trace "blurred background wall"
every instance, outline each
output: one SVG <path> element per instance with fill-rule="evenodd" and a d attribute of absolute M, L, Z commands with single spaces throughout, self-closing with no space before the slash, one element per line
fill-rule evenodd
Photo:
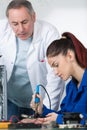
<path fill-rule="evenodd" d="M 87 48 L 87 0 L 30 0 L 35 10 L 37 15 L 37 19 L 41 19 L 47 21 L 56 26 L 60 34 L 65 31 L 69 31 L 75 34 L 80 41 L 82 41 L 82 42 Z M 0 19 L 6 18 L 5 17 L 5 11 L 8 4 L 11 0 L 0 0 Z"/>

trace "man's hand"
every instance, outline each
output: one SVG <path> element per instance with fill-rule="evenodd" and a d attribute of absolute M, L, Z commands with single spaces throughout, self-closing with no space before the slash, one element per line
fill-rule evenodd
<path fill-rule="evenodd" d="M 38 93 L 37 96 L 40 100 L 40 102 L 38 104 L 38 108 L 37 105 L 35 102 L 35 98 L 36 94 L 35 93 L 32 97 L 31 104 L 30 102 L 30 106 L 35 112 L 37 109 L 38 114 L 42 114 L 43 102 L 43 100 L 42 98 Z"/>

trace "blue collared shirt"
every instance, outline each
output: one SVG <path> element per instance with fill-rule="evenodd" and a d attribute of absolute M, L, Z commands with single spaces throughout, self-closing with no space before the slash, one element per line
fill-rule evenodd
<path fill-rule="evenodd" d="M 80 88 L 77 88 L 77 84 L 72 80 L 67 84 L 66 89 L 66 95 L 61 104 L 61 108 L 60 111 L 56 112 L 57 113 L 58 113 L 57 120 L 56 118 L 56 123 L 61 124 L 59 123 L 63 123 L 63 114 L 61 113 L 66 112 L 78 112 L 84 115 L 84 119 L 85 117 L 87 120 L 87 69 L 86 69 L 83 75 L 81 83 L 79 87 Z M 56 111 L 53 111 L 49 109 L 48 109 L 44 106 L 43 110 L 43 114 L 44 116 L 49 113 L 51 112 L 55 112 Z"/>

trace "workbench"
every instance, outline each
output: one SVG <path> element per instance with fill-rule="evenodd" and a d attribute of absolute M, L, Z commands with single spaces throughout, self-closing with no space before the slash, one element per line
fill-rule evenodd
<path fill-rule="evenodd" d="M 56 128 L 52 128 L 48 129 L 50 128 L 46 129 L 41 129 L 43 128 L 37 129 L 38 128 L 34 129 L 29 129 L 25 128 L 27 129 L 0 129 L 3 130 L 87 130 L 87 128 L 69 128 L 71 129 L 67 128 L 62 129 Z"/>

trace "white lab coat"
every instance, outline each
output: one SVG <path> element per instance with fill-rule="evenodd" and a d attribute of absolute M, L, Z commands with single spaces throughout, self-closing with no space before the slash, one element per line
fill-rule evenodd
<path fill-rule="evenodd" d="M 59 35 L 57 31 L 54 27 L 49 24 L 45 22 L 39 21 L 38 20 L 35 24 L 34 31 L 33 39 L 28 52 L 27 57 L 27 64 L 26 64 L 29 76 L 30 81 L 32 86 L 33 92 L 35 89 L 36 85 L 41 84 L 45 86 L 49 94 L 51 101 L 51 108 L 57 110 L 59 105 L 59 102 L 61 98 L 61 96 L 63 92 L 64 86 L 64 82 L 59 78 L 55 76 L 52 69 L 48 64 L 46 58 L 46 50 L 48 46 L 51 42 L 59 37 Z M 1 53 L 4 59 L 4 63 L 6 67 L 7 73 L 7 81 L 10 79 L 14 65 L 16 56 L 16 40 L 15 35 L 10 26 L 7 20 L 1 20 L 0 23 L 0 55 Z M 44 103 L 48 108 L 49 106 L 49 101 L 47 95 L 44 95 L 44 91 L 41 87 L 41 93 L 44 99 Z M 19 95 L 22 93 L 20 92 L 18 93 L 20 93 Z"/>

